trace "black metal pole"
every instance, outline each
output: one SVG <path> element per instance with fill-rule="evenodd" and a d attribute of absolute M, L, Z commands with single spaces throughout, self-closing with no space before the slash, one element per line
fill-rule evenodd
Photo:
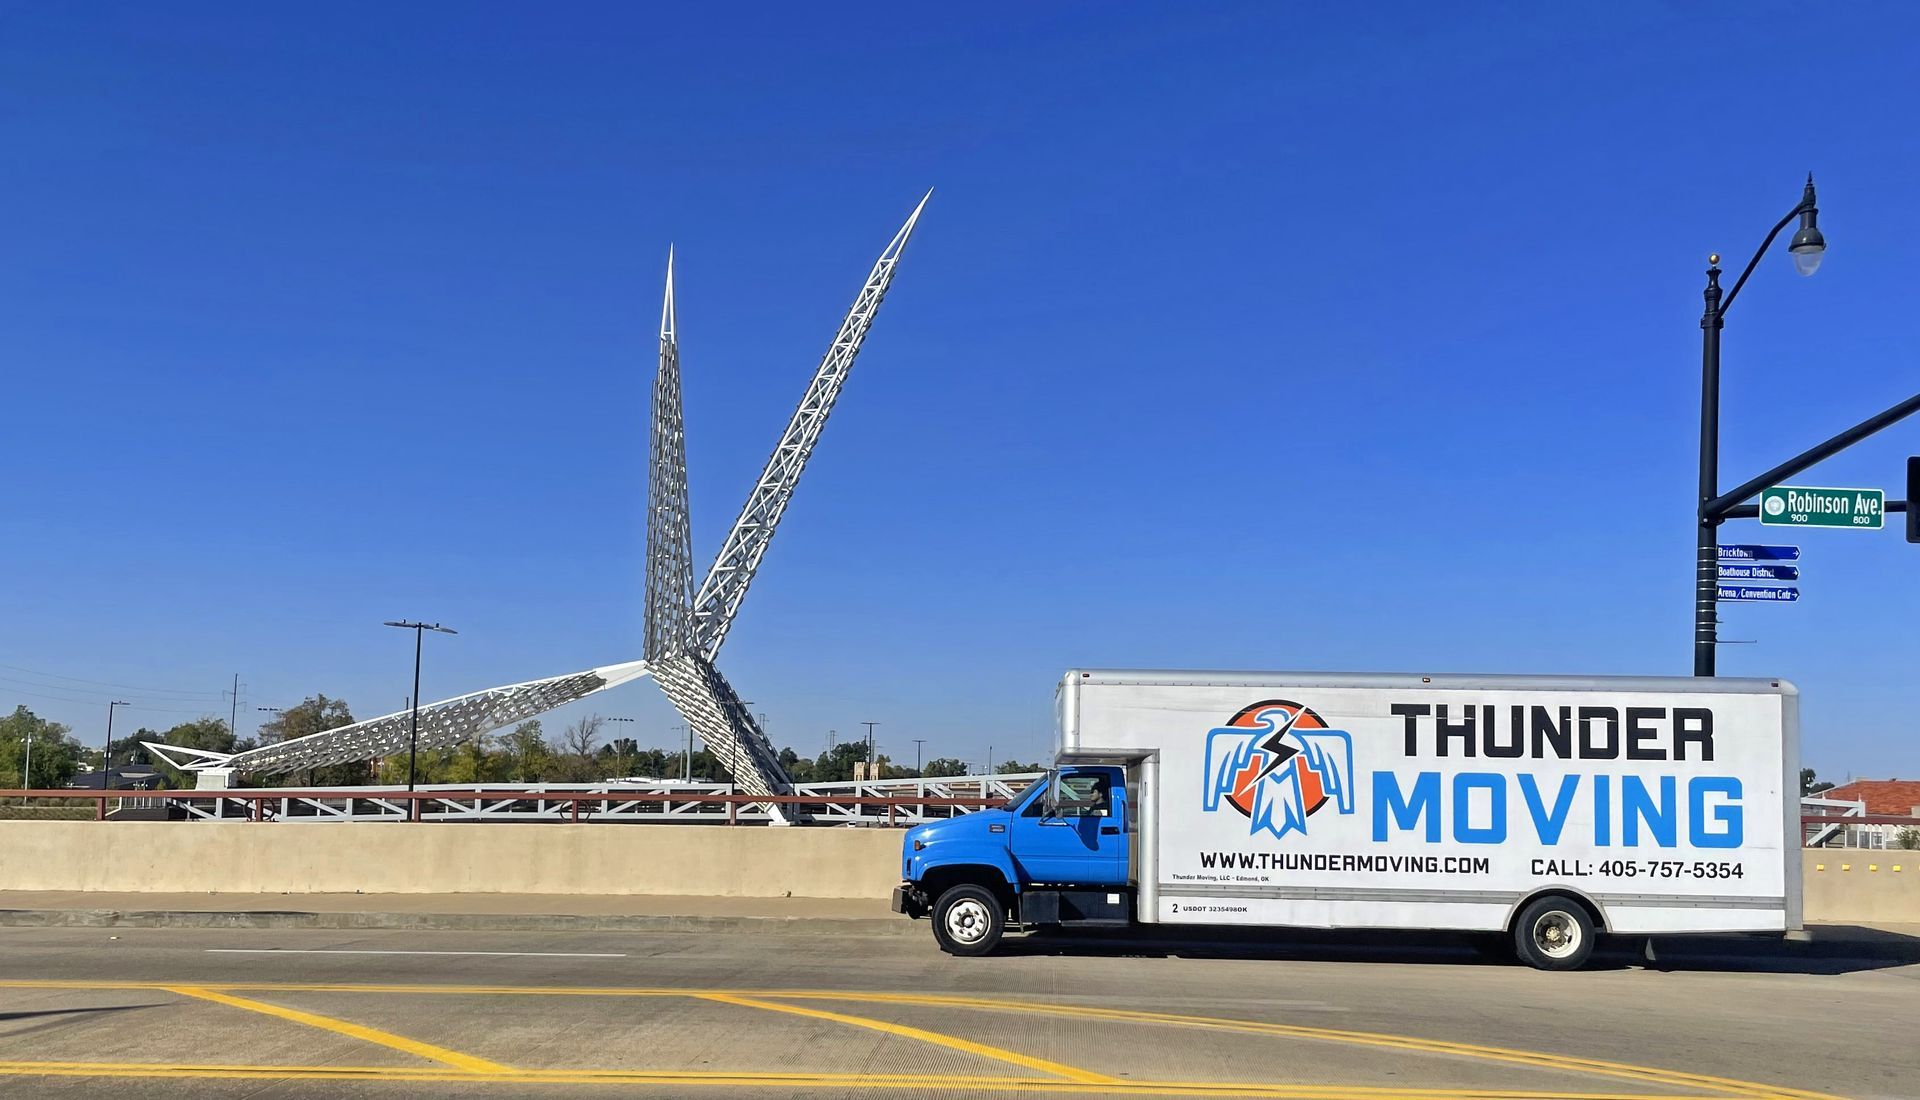
<path fill-rule="evenodd" d="M 1696 568 L 1694 610 L 1694 676 L 1715 676 L 1717 635 L 1718 519 L 1712 516 L 1708 507 L 1717 495 L 1720 362 L 1720 338 L 1723 322 L 1718 255 L 1711 256 L 1704 295 L 1702 392 L 1698 496 L 1696 512 Z"/>
<path fill-rule="evenodd" d="M 1734 518 L 1732 510 L 1765 489 L 1794 475 L 1920 410 L 1920 394 L 1916 394 L 1786 461 L 1707 503 L 1707 513 L 1719 519 Z"/>
<path fill-rule="evenodd" d="M 102 787 L 103 791 L 111 789 L 112 783 L 110 767 L 111 761 L 111 749 L 112 739 L 111 735 L 115 710 L 120 703 L 109 703 L 109 718 L 106 729 L 106 737 L 103 749 L 102 778 Z"/>
<path fill-rule="evenodd" d="M 1694 610 L 1694 676 L 1716 675 L 1718 562 L 1717 531 L 1731 502 L 1718 493 L 1718 447 L 1721 332 L 1725 314 L 1778 235 L 1797 218 L 1802 226 L 1789 245 L 1798 265 L 1802 256 L 1812 256 L 1812 262 L 1801 267 L 1802 274 L 1811 274 L 1826 246 L 1817 226 L 1817 201 L 1813 178 L 1810 172 L 1800 202 L 1772 228 L 1724 297 L 1719 284 L 1719 255 L 1711 255 L 1703 318 L 1703 369 L 1698 501 L 1696 511 L 1696 568 Z"/>
<path fill-rule="evenodd" d="M 424 626 L 416 626 L 416 656 L 412 699 L 411 704 L 411 719 L 409 753 L 408 784 L 409 793 L 414 791 L 416 782 L 418 717 L 419 709 L 422 641 Z"/>

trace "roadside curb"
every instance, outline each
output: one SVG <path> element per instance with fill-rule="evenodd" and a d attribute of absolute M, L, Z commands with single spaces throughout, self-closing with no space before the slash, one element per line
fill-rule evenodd
<path fill-rule="evenodd" d="M 411 912 L 323 912 L 288 910 L 227 911 L 169 910 L 60 909 L 34 910 L 0 910 L 0 927 L 51 928 L 293 929 L 350 930 L 620 932 L 732 932 L 817 933 L 839 935 L 925 935 L 918 923 L 903 918 L 736 916 L 634 914 L 415 913 Z"/>

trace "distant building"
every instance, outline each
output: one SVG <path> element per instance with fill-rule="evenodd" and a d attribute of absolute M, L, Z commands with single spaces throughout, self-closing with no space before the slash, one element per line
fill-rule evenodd
<path fill-rule="evenodd" d="M 1860 779 L 1833 787 L 1812 797 L 1813 802 L 1845 803 L 1860 807 L 1864 814 L 1874 816 L 1920 817 L 1920 780 Z M 1898 824 L 1859 824 L 1832 831 L 1825 826 L 1808 826 L 1809 842 L 1824 832 L 1827 845 L 1877 849 L 1898 847 L 1899 833 L 1904 826 Z M 1844 811 L 1838 807 L 1818 807 L 1807 805 L 1807 812 L 1824 812 L 1838 815 Z"/>
<path fill-rule="evenodd" d="M 97 769 L 75 774 L 67 784 L 68 789 L 100 790 L 103 786 L 103 778 L 110 777 L 110 788 L 125 790 L 149 790 L 157 788 L 163 778 L 157 770 L 148 765 L 128 765 L 110 769 L 104 774 Z"/>
<path fill-rule="evenodd" d="M 1889 779 L 1885 780 L 1859 779 L 1831 788 L 1819 796 L 1836 800 L 1864 802 L 1868 815 L 1920 816 L 1920 780 Z"/>

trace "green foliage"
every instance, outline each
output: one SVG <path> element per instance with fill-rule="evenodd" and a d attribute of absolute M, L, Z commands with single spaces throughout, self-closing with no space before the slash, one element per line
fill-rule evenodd
<path fill-rule="evenodd" d="M 847 781 L 853 778 L 854 764 L 867 760 L 868 747 L 865 741 L 849 741 L 838 743 L 823 753 L 813 762 L 811 782 L 830 782 Z"/>
<path fill-rule="evenodd" d="M 505 775 L 500 778 L 514 782 L 539 782 L 551 779 L 553 754 L 543 738 L 541 724 L 538 718 L 518 723 L 503 739 L 502 751 Z"/>
<path fill-rule="evenodd" d="M 41 719 L 24 706 L 17 706 L 11 715 L 0 719 L 0 787 L 25 787 L 35 789 L 52 789 L 65 787 L 76 773 L 86 751 L 69 734 L 69 728 L 62 724 Z M 31 738 L 31 775 L 23 775 L 23 768 L 28 766 L 27 740 Z"/>
<path fill-rule="evenodd" d="M 1800 792 L 1802 797 L 1817 795 L 1833 788 L 1833 783 L 1819 780 L 1813 768 L 1808 767 L 1800 769 Z"/>
<path fill-rule="evenodd" d="M 922 775 L 929 778 L 953 777 L 968 774 L 966 763 L 956 758 L 942 757 L 928 762 L 922 770 Z"/>
<path fill-rule="evenodd" d="M 995 769 L 995 774 L 1008 774 L 1046 771 L 1046 765 L 1039 763 L 1022 763 L 1016 760 L 1008 760 L 999 764 Z"/>
<path fill-rule="evenodd" d="M 1895 846 L 1900 849 L 1907 850 L 1920 850 L 1920 828 L 1910 826 L 1899 829 L 1895 835 Z"/>

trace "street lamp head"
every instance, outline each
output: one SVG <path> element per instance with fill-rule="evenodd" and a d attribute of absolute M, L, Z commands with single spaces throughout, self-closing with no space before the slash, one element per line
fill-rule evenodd
<path fill-rule="evenodd" d="M 1810 212 L 1802 217 L 1807 219 L 1790 243 L 1789 250 L 1797 272 L 1802 276 L 1811 276 L 1819 268 L 1826 246 L 1824 236 L 1816 225 L 1810 224 L 1813 216 Z"/>
<path fill-rule="evenodd" d="M 1789 251 L 1797 272 L 1803 276 L 1811 276 L 1819 267 L 1827 244 L 1818 226 L 1815 187 L 1810 172 L 1803 195 L 1800 227 L 1790 242 Z"/>

